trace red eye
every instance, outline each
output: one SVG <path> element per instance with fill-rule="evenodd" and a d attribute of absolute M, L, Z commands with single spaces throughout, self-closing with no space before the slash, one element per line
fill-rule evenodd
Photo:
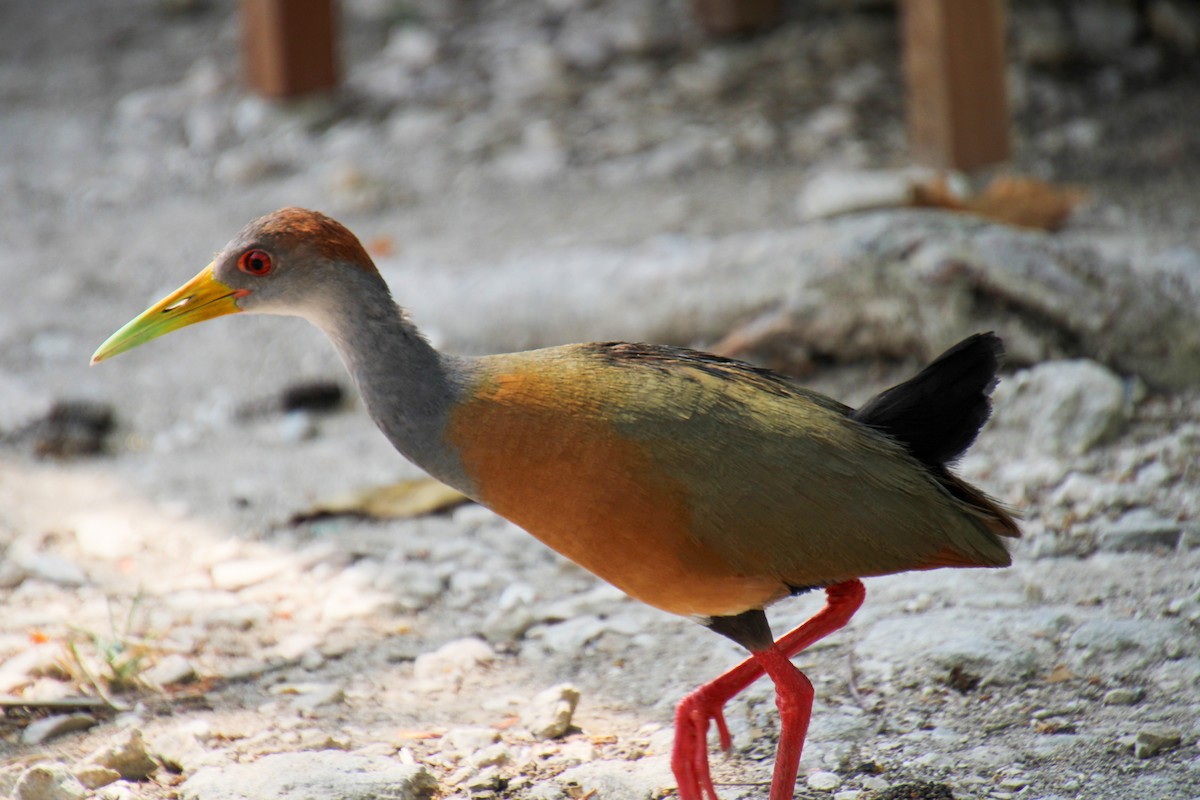
<path fill-rule="evenodd" d="M 254 276 L 263 276 L 269 273 L 273 266 L 270 255 L 262 249 L 251 249 L 241 255 L 238 261 L 238 267 L 241 271 Z"/>

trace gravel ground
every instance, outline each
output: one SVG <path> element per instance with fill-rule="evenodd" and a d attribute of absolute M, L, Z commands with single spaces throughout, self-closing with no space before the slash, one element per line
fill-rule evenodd
<path fill-rule="evenodd" d="M 346 3 L 347 90 L 341 98 L 282 110 L 236 89 L 233 2 L 0 2 L 0 276 L 0 695 L 16 698 L 0 720 L 0 796 L 39 798 L 425 797 L 650 798 L 674 793 L 668 763 L 672 706 L 685 692 L 741 658 L 731 643 L 623 597 L 476 505 L 412 520 L 289 519 L 330 496 L 419 475 L 393 452 L 351 399 L 332 412 L 280 412 L 281 393 L 308 380 L 345 381 L 330 347 L 299 321 L 239 319 L 199 327 L 89 370 L 87 356 L 116 326 L 194 273 L 248 218 L 286 204 L 318 207 L 346 221 L 379 257 L 450 266 L 677 234 L 703 236 L 794 227 L 798 191 L 820 172 L 904 165 L 894 20 L 885 12 L 816 3 L 766 38 L 711 47 L 689 25 L 684 7 L 637 2 Z M 1162 394 L 1087 361 L 1046 363 L 1004 377 L 994 420 L 960 470 L 1022 513 L 1026 532 L 1009 571 L 901 575 L 868 581 L 868 602 L 847 629 L 797 659 L 818 689 L 798 794 L 805 797 L 1108 798 L 1200 798 L 1195 699 L 1200 688 L 1200 393 Z M 1058 237 L 1133 260 L 1167 252 L 1198 265 L 1199 19 L 1186 3 L 1156 2 L 1152 41 L 1135 42 L 1133 12 L 1120 3 L 1077 3 L 1075 28 L 1060 25 L 1037 4 L 1014 3 L 1013 76 L 1019 171 L 1085 187 L 1093 197 Z M 777 729 L 771 687 L 759 683 L 729 707 L 733 756 L 713 759 L 722 799 L 765 797 Z M 855 401 L 902 372 L 899 366 L 820 373 L 813 382 Z M 814 612 L 820 598 L 803 596 L 771 611 L 777 633 Z M 85 456 L 107 412 L 116 416 L 103 453 Z"/>

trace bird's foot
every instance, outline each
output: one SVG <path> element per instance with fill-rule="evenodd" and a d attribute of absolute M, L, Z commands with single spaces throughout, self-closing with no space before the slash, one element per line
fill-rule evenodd
<path fill-rule="evenodd" d="M 721 750 L 728 751 L 731 747 L 731 738 L 723 713 L 723 708 L 728 699 L 713 692 L 713 683 L 705 685 L 683 698 L 677 707 L 675 717 L 675 737 L 672 758 L 672 769 L 677 779 L 680 800 L 718 800 L 712 781 L 708 758 L 708 732 L 710 722 L 716 722 Z"/>

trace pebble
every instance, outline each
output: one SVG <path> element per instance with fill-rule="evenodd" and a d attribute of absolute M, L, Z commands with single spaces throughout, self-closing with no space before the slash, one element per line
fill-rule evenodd
<path fill-rule="evenodd" d="M 148 754 L 141 729 L 132 728 L 123 740 L 119 740 L 100 749 L 85 759 L 85 763 L 95 764 L 114 770 L 124 779 L 134 781 L 143 780 L 156 770 L 158 765 Z"/>
<path fill-rule="evenodd" d="M 832 792 L 840 787 L 842 782 L 840 777 L 834 773 L 826 771 L 817 771 L 812 773 L 807 777 L 806 784 L 812 791 Z"/>
<path fill-rule="evenodd" d="M 77 780 L 86 787 L 93 790 L 113 783 L 121 779 L 121 775 L 117 771 L 105 766 L 94 764 L 85 764 L 75 770 L 74 774 Z"/>
<path fill-rule="evenodd" d="M 69 714 L 55 715 L 31 722 L 22 733 L 21 740 L 24 744 L 40 744 L 53 738 L 70 732 L 87 729 L 95 725 L 97 721 L 91 714 L 77 713 Z"/>
<path fill-rule="evenodd" d="M 580 690 L 569 684 L 559 684 L 535 695 L 521 713 L 521 721 L 537 739 L 550 739 L 562 736 L 570 729 L 573 714 L 580 698 Z"/>
<path fill-rule="evenodd" d="M 858 800 L 862 796 L 863 792 L 859 790 L 844 790 L 833 793 L 833 800 Z"/>
<path fill-rule="evenodd" d="M 333 749 L 298 753 L 280 753 L 264 756 L 252 762 L 203 767 L 179 786 L 181 800 L 245 800 L 249 798 L 272 798 L 276 800 L 308 800 L 335 796 L 341 800 L 372 800 L 383 797 L 393 800 L 429 800 L 437 793 L 437 781 L 424 766 L 398 764 L 391 757 L 359 755 Z"/>
<path fill-rule="evenodd" d="M 500 738 L 498 731 L 492 728 L 468 727 L 449 728 L 442 736 L 440 742 L 442 752 L 457 757 L 461 757 L 488 747 L 498 742 Z"/>
<path fill-rule="evenodd" d="M 1045 362 L 1017 373 L 997 386 L 994 396 L 998 412 L 993 423 L 993 428 L 1019 435 L 1024 446 L 1030 450 L 1057 456 L 1078 456 L 1119 434 L 1130 416 L 1126 385 L 1120 377 L 1104 366 L 1088 359 Z"/>
<path fill-rule="evenodd" d="M 1134 735 L 1132 746 L 1135 757 L 1142 759 L 1150 758 L 1163 751 L 1178 747 L 1182 740 L 1182 734 L 1180 730 L 1165 726 L 1156 725 L 1146 727 L 1140 730 Z"/>
<path fill-rule="evenodd" d="M 1131 688 L 1121 687 L 1112 689 L 1105 693 L 1102 701 L 1104 705 L 1125 706 L 1129 706 L 1138 703 L 1142 698 L 1145 692 L 1140 688 Z"/>
<path fill-rule="evenodd" d="M 78 781 L 66 765 L 58 762 L 35 764 L 23 773 L 14 787 L 14 800 L 83 800 L 89 793 L 87 788 Z"/>
<path fill-rule="evenodd" d="M 799 218 L 804 221 L 875 208 L 906 206 L 912 202 L 914 179 L 910 171 L 889 171 L 835 172 L 821 173 L 809 179 L 799 196 L 796 205 Z"/>
<path fill-rule="evenodd" d="M 17 555 L 14 561 L 26 576 L 42 580 L 62 587 L 78 587 L 86 585 L 90 580 L 84 570 L 73 561 L 61 555 L 44 552 L 25 552 Z"/>
<path fill-rule="evenodd" d="M 153 666 L 142 674 L 142 678 L 155 686 L 164 687 L 187 683 L 195 679 L 196 673 L 193 664 L 182 654 L 174 653 L 166 656 Z"/>

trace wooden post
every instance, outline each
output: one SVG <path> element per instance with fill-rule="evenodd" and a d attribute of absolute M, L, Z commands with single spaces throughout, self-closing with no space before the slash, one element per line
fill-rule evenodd
<path fill-rule="evenodd" d="M 1004 161 L 1010 156 L 1010 122 L 1006 88 L 1005 17 L 1003 0 L 903 0 L 903 33 L 910 143 L 915 160 L 932 166 L 967 170 Z"/>
<path fill-rule="evenodd" d="M 757 33 L 774 27 L 782 17 L 782 0 L 692 0 L 693 13 L 702 29 L 711 36 L 718 37 L 736 36 Z"/>
<path fill-rule="evenodd" d="M 339 75 L 336 41 L 338 31 L 335 0 L 240 0 L 243 66 L 247 82 L 252 90 L 270 98 L 287 98 L 313 92 L 330 90 L 337 86 Z"/>

